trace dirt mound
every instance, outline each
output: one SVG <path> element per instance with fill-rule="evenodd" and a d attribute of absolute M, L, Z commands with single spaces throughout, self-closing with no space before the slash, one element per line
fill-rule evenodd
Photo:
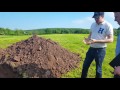
<path fill-rule="evenodd" d="M 54 42 L 53 41 L 49 39 L 45 39 L 34 35 L 34 36 L 29 38 L 29 39 L 19 42 L 15 44 L 14 44 L 6 49 L 2 55 L 0 61 L 1 65 L 4 64 L 10 66 L 10 67 L 13 71 L 17 73 L 23 77 L 36 78 L 60 78 L 62 74 L 63 74 L 69 71 L 74 68 L 78 67 L 79 65 L 80 58 L 78 54 L 76 54 L 72 53 L 65 49 L 61 47 L 58 43 Z"/>
<path fill-rule="evenodd" d="M 4 50 L 0 48 L 0 59 L 4 53 Z"/>
<path fill-rule="evenodd" d="M 14 72 L 11 67 L 6 64 L 0 64 L 0 78 L 20 78 L 21 76 L 17 73 Z"/>

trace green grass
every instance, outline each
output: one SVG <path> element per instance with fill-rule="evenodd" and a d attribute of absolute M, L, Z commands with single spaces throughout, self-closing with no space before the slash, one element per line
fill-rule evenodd
<path fill-rule="evenodd" d="M 0 36 L 0 48 L 6 48 L 14 43 L 19 42 L 19 41 L 27 39 L 27 38 L 31 36 Z"/>
<path fill-rule="evenodd" d="M 80 67 L 70 71 L 70 72 L 67 73 L 62 76 L 62 78 L 80 78 L 82 69 L 83 62 L 85 58 L 87 50 L 88 50 L 89 46 L 90 45 L 85 45 L 82 41 L 84 38 L 85 37 L 89 36 L 86 34 L 51 34 L 49 35 L 40 35 L 38 36 L 46 38 L 48 39 L 49 38 L 53 40 L 54 41 L 58 42 L 62 47 L 67 49 L 72 52 L 79 53 L 82 59 L 80 63 Z M 114 75 L 109 72 L 114 70 L 112 68 L 112 67 L 109 66 L 109 62 L 115 57 L 115 48 L 116 42 L 116 38 L 115 36 L 114 42 L 109 44 L 108 45 L 105 58 L 103 64 L 103 78 L 112 78 L 113 76 Z M 12 45 L 12 44 L 25 39 L 29 38 L 31 36 L 0 36 L 0 48 L 6 48 L 10 45 Z M 93 78 L 95 77 L 95 73 L 96 65 L 94 61 L 93 62 L 90 67 L 88 73 L 88 78 Z"/>

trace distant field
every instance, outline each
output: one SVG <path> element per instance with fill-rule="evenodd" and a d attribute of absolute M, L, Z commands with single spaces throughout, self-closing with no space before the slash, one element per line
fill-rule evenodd
<path fill-rule="evenodd" d="M 89 46 L 84 44 L 82 41 L 84 38 L 85 37 L 89 36 L 86 34 L 50 34 L 48 35 L 38 35 L 41 37 L 48 38 L 52 39 L 52 40 L 57 42 L 63 47 L 67 49 L 72 52 L 79 53 L 82 58 L 80 65 L 80 67 L 75 69 L 76 70 L 72 70 L 66 74 L 61 77 L 66 78 L 80 78 L 82 69 L 83 62 L 87 51 L 89 47 Z M 109 66 L 109 62 L 114 58 L 115 54 L 116 38 L 115 36 L 114 42 L 109 44 L 108 45 L 106 53 L 106 56 L 103 63 L 103 78 L 111 78 L 114 76 L 109 72 L 114 70 Z M 24 40 L 30 37 L 31 36 L 0 36 L 0 48 L 7 48 L 8 46 L 13 44 L 14 43 L 18 42 L 22 40 Z M 95 62 L 93 62 L 90 67 L 89 70 L 88 74 L 88 78 L 94 78 L 95 76 Z"/>

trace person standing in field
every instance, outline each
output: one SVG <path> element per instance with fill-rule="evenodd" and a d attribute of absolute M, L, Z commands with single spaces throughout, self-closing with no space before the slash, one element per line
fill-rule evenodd
<path fill-rule="evenodd" d="M 120 28 L 118 28 L 117 33 L 117 38 L 116 51 L 116 56 L 120 54 Z M 116 66 L 118 67 L 115 67 L 114 72 L 114 78 L 120 78 L 120 66 Z M 120 26 L 120 12 L 114 12 L 115 20 L 116 21 L 117 21 Z"/>
<path fill-rule="evenodd" d="M 94 77 L 98 78 L 102 78 L 102 65 L 106 52 L 106 47 L 107 47 L 106 43 L 112 43 L 113 41 L 113 28 L 111 24 L 104 20 L 104 12 L 94 12 L 94 16 L 92 17 L 96 20 L 95 21 L 91 26 L 90 33 L 87 39 L 86 37 L 84 41 L 87 45 L 90 45 L 90 47 L 86 54 L 86 57 L 84 61 L 82 71 L 81 78 L 86 78 L 87 76 L 88 70 L 90 66 L 90 65 L 95 58 L 96 66 L 96 76 Z"/>

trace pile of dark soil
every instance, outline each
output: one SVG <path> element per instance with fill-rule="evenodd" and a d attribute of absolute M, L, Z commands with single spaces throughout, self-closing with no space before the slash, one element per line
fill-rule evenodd
<path fill-rule="evenodd" d="M 73 69 L 79 66 L 80 59 L 79 55 L 74 53 L 70 52 L 62 47 L 57 43 L 49 39 L 45 39 L 34 35 L 28 39 L 14 44 L 10 46 L 6 49 L 4 50 L 0 50 L 0 67 L 2 67 L 1 71 L 2 70 L 6 69 L 7 67 L 10 69 L 9 72 L 11 71 L 13 73 L 10 75 L 5 77 L 11 77 L 36 78 L 60 78 L 62 74 L 64 74 Z M 11 75 L 14 73 L 15 73 L 15 75 Z M 8 70 L 7 71 L 8 73 Z"/>

